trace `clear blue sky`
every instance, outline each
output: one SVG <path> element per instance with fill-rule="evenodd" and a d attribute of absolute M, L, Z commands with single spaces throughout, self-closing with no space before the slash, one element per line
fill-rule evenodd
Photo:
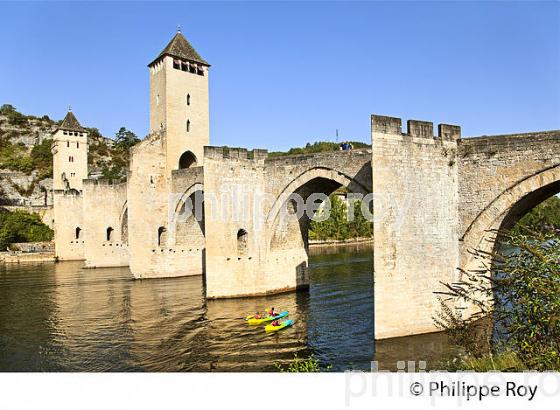
<path fill-rule="evenodd" d="M 374 113 L 462 125 L 464 135 L 498 134 L 560 128 L 560 3 L 525 2 L 452 2 L 282 3 L 278 2 L 212 3 L 8 3 L 0 2 L 0 103 L 11 103 L 24 113 L 62 118 L 69 103 L 83 125 L 97 127 L 109 137 L 122 125 L 144 136 L 148 128 L 148 65 L 172 37 L 178 23 L 188 40 L 212 66 L 210 76 L 211 144 L 282 149 L 317 140 L 334 140 L 335 129 L 339 128 L 341 137 L 369 142 L 370 113 Z"/>

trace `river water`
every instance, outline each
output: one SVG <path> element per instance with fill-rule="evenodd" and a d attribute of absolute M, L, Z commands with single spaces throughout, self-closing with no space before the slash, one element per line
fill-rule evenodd
<path fill-rule="evenodd" d="M 310 259 L 310 288 L 308 292 L 296 292 L 264 297 L 205 301 L 202 276 L 166 279 L 133 280 L 128 268 L 81 269 L 82 262 L 0 267 L 0 371 L 275 371 L 274 363 L 287 364 L 296 353 L 301 357 L 314 353 L 321 363 L 331 365 L 334 372 L 352 369 L 369 370 L 374 357 L 384 369 L 397 369 L 397 361 L 426 360 L 429 368 L 435 367 L 440 359 L 448 356 L 452 350 L 443 335 L 437 334 L 386 340 L 376 344 L 374 353 L 373 330 L 372 248 L 345 248 L 313 250 Z M 271 335 L 266 334 L 262 326 L 248 327 L 242 317 L 270 306 L 289 311 L 295 326 Z"/>

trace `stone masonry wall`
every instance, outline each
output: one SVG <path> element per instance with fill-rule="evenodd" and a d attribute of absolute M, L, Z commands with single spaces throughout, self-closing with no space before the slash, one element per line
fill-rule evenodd
<path fill-rule="evenodd" d="M 129 265 L 128 243 L 123 231 L 127 231 L 127 221 L 123 219 L 127 196 L 127 188 L 126 183 L 115 183 L 105 180 L 83 180 L 84 204 L 84 221 L 83 226 L 86 243 L 84 254 L 86 260 L 84 265 L 89 268 L 127 266 Z"/>
<path fill-rule="evenodd" d="M 81 234 L 77 237 L 76 232 L 77 228 L 83 229 L 83 195 L 79 194 L 75 191 L 70 192 L 58 191 L 54 191 L 53 197 L 54 199 L 53 215 L 54 213 L 55 253 L 59 260 L 84 260 L 85 235 Z"/>
<path fill-rule="evenodd" d="M 308 258 L 304 239 L 297 217 L 284 211 L 290 194 L 298 191 L 303 197 L 316 192 L 329 194 L 341 185 L 347 187 L 352 191 L 367 194 L 371 189 L 371 151 L 365 150 L 325 153 L 297 156 L 268 158 L 265 150 L 248 151 L 243 149 L 211 147 L 205 147 L 204 172 L 207 297 L 228 297 L 272 293 L 308 286 L 307 267 Z M 247 232 L 246 245 L 240 244 L 238 234 L 243 231 Z"/>
<path fill-rule="evenodd" d="M 436 331 L 432 318 L 439 306 L 434 291 L 440 289 L 440 281 L 449 282 L 455 278 L 458 264 L 457 201 L 457 140 L 460 136 L 460 127 L 439 125 L 438 137 L 433 137 L 433 123 L 421 121 L 408 121 L 408 134 L 402 134 L 401 119 L 374 115 L 372 119 L 372 168 L 374 200 L 374 262 L 375 338 L 380 339 Z"/>
<path fill-rule="evenodd" d="M 551 182 L 544 176 L 560 165 L 560 131 L 544 132 L 460 139 L 458 146 L 459 180 L 459 232 L 462 248 L 463 266 L 468 258 L 468 251 L 479 247 L 486 230 L 499 228 L 506 214 L 516 202 L 514 195 L 515 191 L 523 182 L 533 178 L 535 181 L 528 190 L 543 188 Z M 536 205 L 548 195 L 557 194 L 557 189 L 544 191 L 544 196 L 535 197 L 525 208 Z M 496 204 L 497 199 L 506 196 L 512 197 L 501 204 Z"/>

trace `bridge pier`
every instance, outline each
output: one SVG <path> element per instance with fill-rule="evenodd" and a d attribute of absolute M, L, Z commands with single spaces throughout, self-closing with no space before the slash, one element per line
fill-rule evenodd
<path fill-rule="evenodd" d="M 439 282 L 451 282 L 456 278 L 459 259 L 457 226 L 458 216 L 457 140 L 460 136 L 460 127 L 440 124 L 438 137 L 433 137 L 433 123 L 418 121 L 408 121 L 408 133 L 402 133 L 401 119 L 372 115 L 372 172 L 374 199 L 374 288 L 375 313 L 374 328 L 375 340 L 438 331 L 432 319 L 440 305 L 434 292 L 442 288 Z"/>

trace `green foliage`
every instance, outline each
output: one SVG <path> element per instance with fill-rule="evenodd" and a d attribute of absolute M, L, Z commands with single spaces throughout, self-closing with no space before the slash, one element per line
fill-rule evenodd
<path fill-rule="evenodd" d="M 323 152 L 338 151 L 339 149 L 339 144 L 334 142 L 319 141 L 312 143 L 307 143 L 305 147 L 299 148 L 291 148 L 286 152 L 282 152 L 278 151 L 269 153 L 269 156 L 282 156 L 289 155 L 306 154 Z M 353 145 L 354 149 L 361 148 L 367 148 L 372 147 L 366 143 L 355 141 L 349 142 Z"/>
<path fill-rule="evenodd" d="M 88 133 L 90 138 L 95 139 L 101 139 L 102 137 L 101 133 L 100 133 L 99 129 L 98 129 L 94 127 L 84 127 Z"/>
<path fill-rule="evenodd" d="M 528 235 L 509 233 L 501 233 L 502 240 L 515 251 L 505 255 L 478 253 L 484 257 L 492 257 L 495 262 L 492 266 L 472 272 L 463 272 L 462 278 L 459 282 L 445 285 L 448 291 L 442 293 L 450 298 L 441 303 L 460 301 L 477 308 L 476 314 L 468 318 L 454 317 L 443 309 L 435 323 L 450 332 L 463 333 L 467 339 L 471 327 L 476 325 L 481 317 L 492 317 L 495 331 L 499 336 L 492 344 L 493 355 L 511 351 L 531 370 L 560 370 L 560 239 L 549 236 L 545 236 L 534 233 Z M 469 354 L 476 356 L 476 351 Z"/>
<path fill-rule="evenodd" d="M 53 239 L 53 232 L 48 226 L 43 223 L 38 215 L 25 212 L 25 211 L 18 210 L 13 212 L 6 212 L 0 213 L 0 249 L 5 250 L 10 243 L 23 242 L 32 242 L 49 241 Z"/>
<path fill-rule="evenodd" d="M 354 216 L 353 220 L 349 220 L 347 206 L 339 197 L 335 192 L 329 196 L 331 206 L 329 218 L 323 221 L 319 221 L 314 218 L 311 222 L 309 232 L 309 238 L 317 240 L 344 240 L 352 238 L 369 238 L 373 236 L 373 223 L 365 218 L 361 210 L 362 201 L 354 201 L 353 206 Z M 319 216 L 325 211 L 319 210 L 317 214 Z"/>
<path fill-rule="evenodd" d="M 111 149 L 104 143 L 99 143 L 91 146 L 95 147 L 92 153 L 90 149 L 90 158 L 94 158 L 96 156 L 110 156 L 111 160 L 110 162 L 106 162 L 100 161 L 99 164 L 101 167 L 102 174 L 101 179 L 119 180 L 124 179 L 129 165 L 130 155 L 130 148 L 137 144 L 140 140 L 133 132 L 128 130 L 124 127 L 121 127 L 115 136 L 115 145 L 113 149 Z"/>
<path fill-rule="evenodd" d="M 313 354 L 307 359 L 299 359 L 296 352 L 293 360 L 285 367 L 278 363 L 275 364 L 276 369 L 281 372 L 297 373 L 322 372 L 326 372 L 331 370 L 332 366 L 321 368 L 319 361 L 315 359 Z"/>
<path fill-rule="evenodd" d="M 24 144 L 13 144 L 8 140 L 4 138 L 0 138 L 0 168 L 4 168 L 22 172 L 29 174 L 34 170 L 38 171 L 38 179 L 40 180 L 52 176 L 52 157 L 51 148 L 52 140 L 45 139 L 41 144 L 35 146 L 29 154 Z"/>
<path fill-rule="evenodd" d="M 52 177 L 52 171 L 53 157 L 51 149 L 52 144 L 52 140 L 48 139 L 44 139 L 40 144 L 34 146 L 31 151 L 30 156 L 34 169 L 38 170 L 38 175 L 37 179 L 40 180 L 50 177 Z"/>
<path fill-rule="evenodd" d="M 27 150 L 23 144 L 12 144 L 8 139 L 3 137 L 4 138 L 0 138 L 0 168 L 4 168 L 29 173 L 34 169 L 33 164 L 33 160 L 27 154 Z"/>
<path fill-rule="evenodd" d="M 25 125 L 28 118 L 24 115 L 18 112 L 11 104 L 5 104 L 0 107 L 0 114 L 5 115 L 8 119 L 9 124 L 17 126 Z"/>
<path fill-rule="evenodd" d="M 464 371 L 487 372 L 497 371 L 520 372 L 528 370 L 526 366 L 516 353 L 507 350 L 496 354 L 490 353 L 486 355 L 479 357 L 468 355 L 448 361 L 445 365 L 445 369 L 449 371 Z"/>
<path fill-rule="evenodd" d="M 115 135 L 115 144 L 116 149 L 123 150 L 129 150 L 133 146 L 139 142 L 140 140 L 135 133 L 131 131 L 126 129 L 125 127 L 121 127 Z"/>
<path fill-rule="evenodd" d="M 560 199 L 556 196 L 552 196 L 535 207 L 522 218 L 512 230 L 513 234 L 522 234 L 522 230 L 521 225 L 531 230 L 543 233 L 560 229 Z"/>

